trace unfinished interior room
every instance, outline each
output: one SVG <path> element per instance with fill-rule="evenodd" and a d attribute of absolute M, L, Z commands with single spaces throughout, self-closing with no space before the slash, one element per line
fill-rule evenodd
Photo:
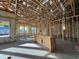
<path fill-rule="evenodd" d="M 0 59 L 79 59 L 79 0 L 0 0 Z"/>

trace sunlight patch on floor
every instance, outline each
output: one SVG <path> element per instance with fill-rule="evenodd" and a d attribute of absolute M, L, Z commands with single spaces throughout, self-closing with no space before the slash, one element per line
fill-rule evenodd
<path fill-rule="evenodd" d="M 11 47 L 12 48 L 3 49 L 2 51 L 6 52 L 10 52 L 23 54 L 33 55 L 38 56 L 44 56 L 50 52 L 46 51 L 45 51 L 33 49 L 29 49 L 25 48 L 27 49 L 23 48 Z"/>
<path fill-rule="evenodd" d="M 20 46 L 28 47 L 32 47 L 41 48 L 39 45 L 32 43 L 27 43 L 19 45 Z"/>
<path fill-rule="evenodd" d="M 48 54 L 47 57 L 52 58 L 58 59 L 59 57 L 55 55 L 55 53 L 51 54 Z"/>
<path fill-rule="evenodd" d="M 11 47 L 12 48 L 8 48 L 1 51 L 6 52 L 15 53 L 16 54 L 17 53 L 29 55 L 38 56 L 43 57 L 54 58 L 58 59 L 60 57 L 55 56 L 57 55 L 52 54 L 51 55 L 49 51 L 40 50 L 32 49 L 23 48 Z"/>

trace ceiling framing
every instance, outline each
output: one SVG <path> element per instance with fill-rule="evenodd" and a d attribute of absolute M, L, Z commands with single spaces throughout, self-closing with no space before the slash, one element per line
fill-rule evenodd
<path fill-rule="evenodd" d="M 74 17 L 75 13 L 75 9 L 74 11 L 75 7 L 75 3 L 73 2 L 76 0 L 0 0 L 0 10 L 6 11 L 12 13 L 16 13 L 16 15 L 21 21 L 21 19 L 24 20 L 28 20 L 30 22 L 38 22 L 42 19 L 47 19 L 56 20 L 61 19 L 62 16 L 61 16 L 63 13 L 62 6 L 61 8 L 60 2 L 61 2 L 65 9 L 66 13 L 68 13 L 72 12 Z M 71 10 L 70 11 L 66 11 L 66 8 L 69 4 L 71 8 Z"/>

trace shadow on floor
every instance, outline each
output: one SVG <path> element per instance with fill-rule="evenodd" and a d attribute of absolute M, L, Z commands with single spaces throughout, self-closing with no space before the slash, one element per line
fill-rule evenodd
<path fill-rule="evenodd" d="M 31 49 L 38 50 L 42 50 L 47 51 L 47 49 L 40 47 L 42 48 L 33 47 L 29 47 L 25 46 L 27 47 L 21 46 L 16 46 L 14 47 L 20 48 Z"/>
<path fill-rule="evenodd" d="M 14 47 L 20 45 L 20 44 L 29 43 L 34 43 L 32 40 L 28 41 L 24 41 L 20 40 L 20 41 L 8 43 L 2 44 L 0 46 L 0 50 L 5 49 L 10 47 Z"/>

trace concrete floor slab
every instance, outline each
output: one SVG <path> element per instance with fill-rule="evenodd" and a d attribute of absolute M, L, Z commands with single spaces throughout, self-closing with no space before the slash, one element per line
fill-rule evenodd
<path fill-rule="evenodd" d="M 60 49 L 53 53 L 51 53 L 43 48 L 43 47 L 30 41 L 26 42 L 28 41 L 24 42 L 26 41 L 22 41 L 20 42 L 12 43 L 1 45 L 0 46 L 0 50 L 1 49 L 0 52 L 0 59 L 5 59 L 9 56 L 13 57 L 11 58 L 14 59 L 79 59 L 79 52 L 69 51 L 69 50 L 64 48 L 63 50 L 62 46 Z M 3 47 L 2 49 L 1 47 Z M 5 47 L 6 47 L 6 48 L 5 49 Z M 67 51 L 68 51 L 68 52 L 67 53 Z"/>

